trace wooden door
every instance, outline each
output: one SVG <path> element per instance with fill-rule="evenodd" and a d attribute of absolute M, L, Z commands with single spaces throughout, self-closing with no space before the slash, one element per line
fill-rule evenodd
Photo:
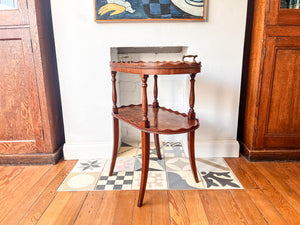
<path fill-rule="evenodd" d="M 29 23 L 28 16 L 28 7 L 27 0 L 16 0 L 15 2 L 15 6 L 10 8 L 8 6 L 7 8 L 9 9 L 4 9 L 4 7 L 0 8 L 0 26 L 11 25 L 24 25 Z M 5 5 L 4 1 L 2 1 L 3 6 Z"/>
<path fill-rule="evenodd" d="M 300 25 L 300 9 L 296 9 L 291 6 L 287 5 L 283 5 L 284 1 L 278 0 L 268 0 L 267 3 L 268 4 L 267 9 L 268 15 L 267 20 L 267 24 L 272 25 Z M 293 1 L 288 1 L 291 2 Z"/>
<path fill-rule="evenodd" d="M 278 38 L 280 37 L 266 40 L 266 50 L 263 71 L 263 76 L 261 81 L 260 98 L 258 121 L 258 126 L 256 142 L 256 147 L 263 148 L 269 148 L 280 149 L 287 148 L 291 149 L 295 148 L 299 148 L 300 144 L 300 37 Z"/>
<path fill-rule="evenodd" d="M 29 29 L 25 28 L 21 29 L 0 29 L 0 91 L 0 150 L 1 154 L 35 153 L 44 151 L 43 133 L 41 119 L 39 99 L 35 74 L 32 49 L 31 45 Z"/>

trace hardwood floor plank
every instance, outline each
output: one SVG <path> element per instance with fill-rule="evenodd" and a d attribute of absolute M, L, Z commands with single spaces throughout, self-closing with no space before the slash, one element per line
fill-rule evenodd
<path fill-rule="evenodd" d="M 182 225 L 186 225 L 190 224 L 190 222 L 188 212 L 186 206 L 183 190 L 169 190 L 168 193 L 169 200 L 170 214 L 171 221 L 172 225 L 178 225 L 178 224 Z"/>
<path fill-rule="evenodd" d="M 89 192 L 85 201 L 75 221 L 74 225 L 89 225 L 94 223 L 97 212 L 98 211 L 103 199 L 104 191 L 91 191 L 93 192 Z"/>
<path fill-rule="evenodd" d="M 29 166 L 31 167 L 26 167 L 19 175 L 4 188 L 0 191 L 0 221 L 2 221 L 12 209 L 14 209 L 17 204 L 26 196 L 27 192 L 34 187 L 34 186 L 46 172 L 46 171 L 50 169 L 51 166 Z"/>
<path fill-rule="evenodd" d="M 300 179 L 296 176 L 285 169 L 285 163 L 273 163 L 269 165 L 268 165 L 267 169 L 270 171 L 273 171 L 273 173 L 277 173 L 284 181 L 285 182 L 300 196 Z M 300 171 L 300 168 L 299 169 Z"/>
<path fill-rule="evenodd" d="M 266 163 L 258 163 L 254 165 L 260 170 L 260 171 L 268 180 L 275 189 L 283 196 L 298 213 L 299 215 L 300 213 L 300 197 L 290 186 L 285 183 L 281 176 L 277 176 L 279 175 L 273 172 L 275 171 L 270 171 L 268 168 L 268 164 Z M 300 187 L 298 187 L 296 188 L 300 188 Z"/>
<path fill-rule="evenodd" d="M 229 224 L 218 201 L 217 196 L 217 192 L 213 190 L 202 190 L 198 192 L 200 193 L 199 194 L 203 203 L 203 204 L 209 224 L 214 225 L 229 225 Z"/>
<path fill-rule="evenodd" d="M 286 222 L 269 200 L 263 193 L 261 190 L 257 189 L 247 189 L 246 191 L 247 193 L 250 197 L 259 210 L 270 225 L 284 225 L 288 224 Z"/>
<path fill-rule="evenodd" d="M 139 224 L 147 225 L 151 225 L 152 211 L 152 204 L 151 191 L 147 190 L 146 190 L 142 207 L 137 207 L 138 197 L 138 196 L 136 196 L 136 200 L 134 204 L 134 209 L 133 216 L 132 225 L 141 225 Z M 138 195 L 138 193 L 136 194 Z"/>
<path fill-rule="evenodd" d="M 105 191 L 103 197 L 100 207 L 98 209 L 95 220 L 94 224 L 105 225 L 111 225 L 113 222 L 115 210 L 118 202 L 120 191 Z"/>
<path fill-rule="evenodd" d="M 2 166 L 0 172 L 0 191 L 4 188 L 15 178 L 23 171 L 25 167 L 23 166 L 12 166 L 14 167 L 8 166 Z"/>
<path fill-rule="evenodd" d="M 247 194 L 245 190 L 231 190 L 231 193 L 234 199 L 242 213 L 246 219 L 247 223 L 250 225 L 266 225 L 268 224 L 261 213 L 260 212 L 252 201 L 248 194 Z"/>
<path fill-rule="evenodd" d="M 244 188 L 248 188 L 250 189 L 254 188 L 258 188 L 257 184 L 256 184 L 246 171 L 242 169 L 239 163 L 240 159 L 238 158 L 225 158 L 225 160 L 238 179 L 240 181 Z M 239 156 L 242 157 L 244 156 Z"/>
<path fill-rule="evenodd" d="M 57 173 L 55 177 L 43 192 L 42 194 L 35 199 L 35 201 L 31 207 L 24 215 L 24 216 L 21 221 L 19 221 L 18 225 L 25 225 L 36 224 L 44 212 L 52 201 L 56 195 L 56 191 L 65 178 L 72 169 L 73 168 L 77 161 L 62 161 L 58 163 L 63 165 L 62 169 Z M 57 166 L 56 164 L 55 167 Z"/>
<path fill-rule="evenodd" d="M 144 204 L 141 208 L 136 207 L 137 200 L 136 195 L 137 191 L 56 192 L 60 184 L 74 166 L 77 161 L 63 161 L 56 165 L 38 166 L 6 166 L 0 167 L 0 224 L 16 224 L 20 225 L 41 224 L 99 224 L 103 225 L 120 224 L 156 225 L 185 224 L 231 224 L 273 224 L 277 225 L 286 224 L 300 224 L 299 206 L 300 202 L 300 176 L 299 163 L 291 162 L 278 163 L 278 162 L 251 163 L 244 158 L 225 159 L 245 188 L 245 190 L 171 190 L 152 191 L 147 190 L 145 195 Z"/>
<path fill-rule="evenodd" d="M 196 190 L 184 190 L 184 196 L 189 217 L 190 223 L 192 225 L 207 225 L 209 224 L 201 198 L 198 191 Z"/>
<path fill-rule="evenodd" d="M 55 197 L 49 206 L 43 214 L 39 220 L 37 224 L 40 225 L 55 225 L 60 224 L 69 225 L 73 224 L 77 216 L 80 209 L 83 204 L 88 192 L 81 192 L 77 191 L 79 192 L 57 192 L 56 196 Z"/>
<path fill-rule="evenodd" d="M 290 163 L 286 163 L 284 164 L 286 169 L 292 174 L 296 177 L 297 177 L 298 181 L 300 178 L 300 162 L 288 162 Z"/>
<path fill-rule="evenodd" d="M 8 223 L 16 224 L 24 215 L 27 211 L 46 188 L 49 184 L 55 177 L 60 170 L 64 167 L 64 163 L 58 163 L 57 165 L 50 167 L 50 169 L 34 184 L 33 185 L 31 189 L 18 201 L 7 215 L 1 222 L 5 224 L 10 224 Z"/>
<path fill-rule="evenodd" d="M 221 191 L 216 191 L 217 197 L 217 198 L 225 216 L 227 220 L 230 225 L 246 225 L 247 223 L 245 218 L 241 212 L 239 208 L 229 190 L 219 190 Z"/>
<path fill-rule="evenodd" d="M 168 194 L 167 190 L 153 190 L 151 191 L 152 201 L 152 224 L 163 225 L 170 225 L 171 223 L 170 218 L 170 214 L 168 200 Z"/>
<path fill-rule="evenodd" d="M 113 223 L 113 224 L 118 225 L 120 224 L 125 225 L 131 225 L 132 221 L 133 212 L 136 195 L 136 191 L 131 190 L 129 191 L 125 191 L 125 190 L 120 192 L 117 206 L 115 212 Z"/>
<path fill-rule="evenodd" d="M 288 223 L 288 224 L 292 224 L 299 225 L 300 223 L 300 216 L 294 208 L 288 202 L 272 185 L 267 178 L 254 166 L 258 163 L 249 163 L 246 159 L 242 159 L 240 162 L 241 166 L 246 170 L 255 181 L 255 182 L 281 214 Z"/>

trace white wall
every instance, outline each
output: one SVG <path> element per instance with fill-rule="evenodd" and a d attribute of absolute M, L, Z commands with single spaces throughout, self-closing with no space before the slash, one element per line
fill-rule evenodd
<path fill-rule="evenodd" d="M 202 126 L 196 131 L 196 156 L 238 156 L 238 144 L 236 139 L 242 59 L 247 0 L 208 0 L 208 22 L 150 22 L 94 23 L 94 15 L 93 0 L 88 1 L 70 0 L 51 0 L 55 40 L 62 100 L 66 142 L 64 149 L 65 159 L 111 157 L 112 144 L 111 89 L 111 81 L 109 63 L 111 57 L 109 49 L 114 47 L 153 46 L 187 46 L 187 54 L 198 54 L 203 66 L 201 71 L 196 80 L 196 95 L 195 110 Z M 168 90 L 174 94 L 177 90 Z M 186 87 L 186 97 L 188 94 L 188 87 Z"/>

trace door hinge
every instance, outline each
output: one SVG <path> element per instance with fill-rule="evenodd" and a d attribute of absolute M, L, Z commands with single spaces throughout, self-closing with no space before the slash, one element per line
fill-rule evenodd
<path fill-rule="evenodd" d="M 269 14 L 270 10 L 270 0 L 268 0 L 268 6 L 267 11 Z"/>
<path fill-rule="evenodd" d="M 28 0 L 26 0 L 26 6 L 28 10 Z"/>
<path fill-rule="evenodd" d="M 263 59 L 265 59 L 266 51 L 266 47 L 264 45 L 263 55 Z"/>

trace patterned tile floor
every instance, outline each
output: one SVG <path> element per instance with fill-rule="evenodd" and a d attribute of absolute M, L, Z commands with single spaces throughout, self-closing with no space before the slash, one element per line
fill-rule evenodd
<path fill-rule="evenodd" d="M 197 183 L 194 180 L 190 165 L 189 160 L 185 155 L 181 143 L 165 142 L 161 144 L 162 160 L 158 160 L 155 147 L 151 142 L 150 151 L 150 156 L 149 171 L 147 185 L 147 190 L 174 189 L 244 189 L 223 158 L 196 158 L 196 164 L 199 178 L 201 182 Z M 57 191 L 72 191 L 123 190 L 139 190 L 141 171 L 141 144 L 137 143 L 122 143 L 118 155 L 113 176 L 108 176 L 109 169 L 111 160 L 103 159 L 79 160 L 78 162 L 60 186 Z"/>

